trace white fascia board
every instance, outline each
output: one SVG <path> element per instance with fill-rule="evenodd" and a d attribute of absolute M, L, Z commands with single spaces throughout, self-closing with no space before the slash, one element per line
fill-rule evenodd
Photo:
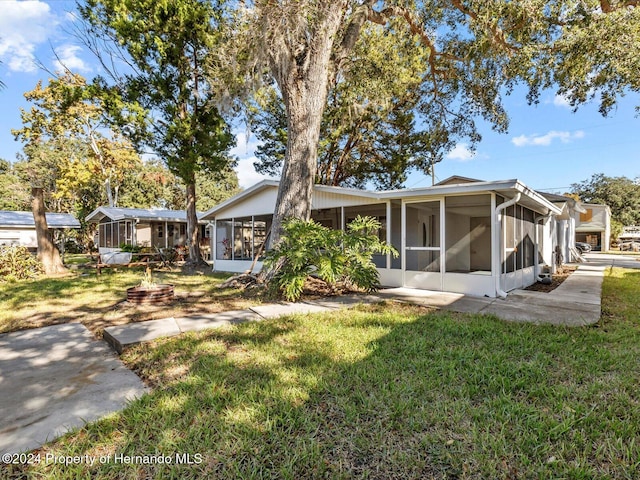
<path fill-rule="evenodd" d="M 562 208 L 554 204 L 545 198 L 540 194 L 534 190 L 530 188 L 518 180 L 516 180 L 516 190 L 537 203 L 546 208 L 555 215 L 558 215 L 562 213 Z"/>
<path fill-rule="evenodd" d="M 508 180 L 488 182 L 480 182 L 459 184 L 447 185 L 437 185 L 429 187 L 425 187 L 410 189 L 403 189 L 380 192 L 379 195 L 381 199 L 398 198 L 396 199 L 424 196 L 438 196 L 452 194 L 474 193 L 505 189 L 513 189 L 518 184 L 518 180 Z"/>
<path fill-rule="evenodd" d="M 99 223 L 102 218 L 108 216 L 104 210 L 103 207 L 99 207 L 85 217 L 85 220 L 89 223 Z"/>

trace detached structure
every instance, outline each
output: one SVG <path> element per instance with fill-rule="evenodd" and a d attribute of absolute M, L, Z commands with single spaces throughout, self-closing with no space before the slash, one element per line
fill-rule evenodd
<path fill-rule="evenodd" d="M 6 246 L 19 245 L 33 250 L 37 249 L 37 242 L 34 218 L 32 212 L 28 211 L 0 211 L 0 246 Z M 56 236 L 63 237 L 59 239 L 64 241 L 64 231 L 70 229 L 78 229 L 82 227 L 79 222 L 73 214 L 59 213 L 46 213 L 46 217 L 48 228 L 56 232 Z"/>
<path fill-rule="evenodd" d="M 593 204 L 584 203 L 582 206 L 585 212 L 581 212 L 574 217 L 576 221 L 576 241 L 590 244 L 593 251 L 606 251 L 610 250 L 611 223 L 611 211 L 609 205 Z"/>
<path fill-rule="evenodd" d="M 455 176 L 431 187 L 377 192 L 316 185 L 313 192 L 312 205 L 312 219 L 330 228 L 343 229 L 358 215 L 377 217 L 382 225 L 379 236 L 397 249 L 400 256 L 380 255 L 374 257 L 382 285 L 407 287 L 491 297 L 505 296 L 508 291 L 530 285 L 537 281 L 544 265 L 554 266 L 559 244 L 560 230 L 567 243 L 561 247 L 570 255 L 576 239 L 564 230 L 569 230 L 575 209 L 569 198 L 549 199 L 515 179 L 489 182 Z M 263 243 L 270 228 L 276 201 L 278 181 L 264 180 L 206 212 L 201 219 L 214 224 L 211 242 L 215 271 L 242 272 L 248 269 Z"/>
<path fill-rule="evenodd" d="M 86 222 L 98 225 L 98 240 L 95 245 L 100 248 L 116 249 L 124 244 L 145 247 L 168 248 L 185 245 L 187 240 L 186 227 L 186 212 L 174 210 L 99 207 L 86 217 Z M 203 223 L 201 229 L 201 238 L 208 239 L 208 233 Z"/>

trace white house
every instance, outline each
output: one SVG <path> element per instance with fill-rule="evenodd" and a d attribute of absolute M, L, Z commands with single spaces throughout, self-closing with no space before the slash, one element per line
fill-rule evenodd
<path fill-rule="evenodd" d="M 556 219 L 570 214 L 570 202 L 556 199 L 551 201 L 518 180 L 482 181 L 460 177 L 452 177 L 432 187 L 385 191 L 369 191 L 316 185 L 313 192 L 312 205 L 312 218 L 325 226 L 342 229 L 357 215 L 375 216 L 382 224 L 380 235 L 400 252 L 398 259 L 388 255 L 374 257 L 382 285 L 410 287 L 492 297 L 505 296 L 508 291 L 530 285 L 538 279 L 542 265 L 553 266 L 558 244 L 558 229 Z M 242 272 L 248 269 L 263 243 L 270 228 L 278 189 L 278 181 L 265 180 L 249 188 L 206 212 L 201 218 L 213 224 L 211 243 L 215 271 Z M 568 236 L 569 251 L 573 246 Z"/>
<path fill-rule="evenodd" d="M 34 218 L 32 212 L 28 211 L 0 211 L 0 246 L 20 245 L 33 250 L 37 248 L 37 242 Z M 46 213 L 47 224 L 49 229 L 57 232 L 61 232 L 67 229 L 80 229 L 80 223 L 73 215 L 64 213 Z"/>

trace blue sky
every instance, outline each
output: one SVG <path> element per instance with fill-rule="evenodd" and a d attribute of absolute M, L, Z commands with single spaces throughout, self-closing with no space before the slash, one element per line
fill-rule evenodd
<path fill-rule="evenodd" d="M 480 127 L 483 139 L 472 156 L 464 144 L 458 145 L 436 168 L 436 178 L 442 180 L 454 174 L 486 180 L 495 180 L 517 178 L 533 188 L 563 193 L 573 184 L 586 179 L 597 173 L 613 176 L 640 177 L 640 118 L 635 118 L 635 106 L 640 104 L 640 98 L 636 95 L 623 98 L 614 112 L 604 119 L 598 112 L 597 105 L 585 105 L 574 114 L 568 105 L 551 91 L 542 94 L 540 105 L 527 106 L 524 91 L 520 90 L 504 100 L 511 120 L 508 134 L 497 134 L 487 126 Z M 64 0 L 50 1 L 32 0 L 24 1 L 0 0 L 0 77 L 7 86 L 0 93 L 0 158 L 13 161 L 22 148 L 9 131 L 21 127 L 20 108 L 29 108 L 22 94 L 34 88 L 39 79 L 47 80 L 48 75 L 37 67 L 38 60 L 52 70 L 56 69 L 56 55 L 72 70 L 89 78 L 100 72 L 94 58 L 68 33 L 72 26 L 75 2 Z M 239 158 L 238 173 L 241 186 L 247 187 L 263 178 L 253 170 L 255 139 L 247 136 L 243 127 L 237 129 L 238 144 L 233 153 Z M 431 178 L 418 173 L 412 173 L 405 185 L 410 188 L 431 185 Z"/>

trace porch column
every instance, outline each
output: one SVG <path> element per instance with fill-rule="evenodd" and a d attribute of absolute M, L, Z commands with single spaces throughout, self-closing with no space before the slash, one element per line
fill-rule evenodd
<path fill-rule="evenodd" d="M 215 272 L 215 267 L 217 256 L 217 220 L 213 219 L 212 228 L 213 229 L 212 233 L 210 237 L 211 259 L 213 263 L 213 269 Z"/>
<path fill-rule="evenodd" d="M 500 265 L 499 252 L 499 238 L 497 235 L 499 231 L 498 215 L 496 212 L 497 202 L 495 193 L 491 193 L 491 210 L 492 214 L 491 219 L 491 239 L 492 237 L 491 252 L 492 276 L 496 277 L 500 274 L 499 269 Z"/>
<path fill-rule="evenodd" d="M 405 286 L 406 258 L 406 204 L 403 198 L 401 201 L 401 270 L 402 286 Z"/>
<path fill-rule="evenodd" d="M 391 202 L 389 199 L 386 203 L 386 244 L 391 245 L 392 238 L 391 225 L 392 224 L 391 219 Z M 387 253 L 386 258 L 386 268 L 391 270 L 391 253 Z"/>
<path fill-rule="evenodd" d="M 137 238 L 137 226 L 138 220 L 132 220 L 131 224 L 132 226 L 132 244 L 137 246 L 138 245 Z"/>
<path fill-rule="evenodd" d="M 251 224 L 252 222 L 251 229 L 251 259 L 255 258 L 254 248 L 255 242 L 255 237 L 254 239 L 255 231 L 255 218 L 253 214 L 251 217 Z"/>
<path fill-rule="evenodd" d="M 164 229 L 165 245 L 165 249 L 169 248 L 168 247 L 168 224 L 165 220 L 164 225 Z"/>
<path fill-rule="evenodd" d="M 344 206 L 341 206 L 341 230 L 344 231 L 345 229 L 345 219 Z"/>

